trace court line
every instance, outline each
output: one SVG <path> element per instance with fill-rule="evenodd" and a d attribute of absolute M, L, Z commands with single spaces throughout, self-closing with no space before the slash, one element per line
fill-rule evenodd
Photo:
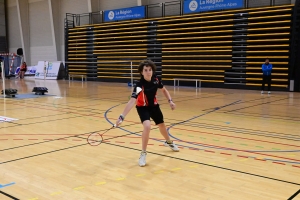
<path fill-rule="evenodd" d="M 275 157 L 282 158 L 289 160 L 293 160 L 298 161 L 298 160 L 288 158 L 277 156 L 265 154 L 253 152 L 245 150 L 241 150 L 229 148 L 224 147 L 218 148 L 214 148 L 219 146 L 212 145 L 208 145 L 204 144 L 207 146 L 195 144 L 191 142 L 185 142 L 191 144 L 198 146 L 201 146 L 207 148 L 212 148 L 226 150 L 232 150 L 244 152 L 249 153 L 262 155 L 266 155 L 271 157 Z M 209 111 L 200 115 L 196 116 L 184 121 L 176 123 L 170 126 L 167 130 L 170 136 L 176 140 L 184 142 L 184 141 L 180 139 L 175 137 L 169 133 L 169 129 L 176 125 L 183 123 L 184 123 L 191 120 L 208 114 L 216 111 L 220 109 L 221 108 L 229 106 L 234 104 L 235 102 L 222 106 L 217 108 L 211 111 Z M 114 124 L 108 119 L 107 114 L 112 109 L 120 105 L 121 104 L 119 104 L 110 108 L 105 112 L 104 116 L 107 121 L 112 125 Z M 137 135 L 141 136 L 141 135 L 134 133 L 120 127 L 117 127 L 120 129 L 127 132 Z M 192 148 L 193 147 L 189 146 L 180 145 L 180 146 Z M 198 149 L 201 150 L 205 150 L 203 149 Z M 160 142 L 162 141 L 158 140 L 156 141 L 160 141 Z M 284 160 L 281 162 L 285 162 Z M 239 101 L 235 101 L 237 102 Z M 156 140 L 155 138 L 154 140 Z"/>
<path fill-rule="evenodd" d="M 225 113 L 235 112 L 235 111 L 254 107 L 261 105 L 267 104 L 275 102 L 285 100 L 290 98 L 282 98 L 284 99 L 280 99 L 272 101 L 262 103 L 253 105 L 246 107 L 241 108 L 228 111 L 225 111 Z"/>
<path fill-rule="evenodd" d="M 256 101 L 266 99 L 270 97 L 262 97 L 264 98 L 261 97 L 259 98 L 257 98 L 245 101 L 241 100 L 241 102 L 240 103 L 236 103 L 238 106 L 238 104 L 247 103 L 254 101 Z M 210 108 L 202 110 L 203 111 L 207 111 L 215 108 Z M 237 93 L 232 93 L 235 94 Z"/>
<path fill-rule="evenodd" d="M 167 130 L 170 136 L 175 139 L 178 140 L 182 141 L 182 140 L 172 135 L 169 131 L 171 128 L 179 124 L 187 122 L 192 120 L 196 118 L 198 118 L 216 111 L 222 108 L 229 106 L 233 104 L 235 104 L 241 101 L 240 99 L 239 101 L 229 104 L 226 105 L 221 107 L 217 107 L 214 109 L 205 113 L 189 119 L 181 122 L 176 123 L 170 126 Z M 272 157 L 283 158 L 289 160 L 291 160 L 300 161 L 300 160 L 293 159 L 281 157 L 282 156 L 277 156 L 269 155 L 255 152 L 243 151 L 245 152 L 257 154 L 270 156 Z M 256 106 L 265 104 L 277 101 L 282 101 L 280 100 L 289 99 L 287 98 L 283 98 L 285 99 L 281 99 L 264 103 L 253 105 L 248 107 L 240 108 L 243 109 L 251 107 L 255 107 Z M 239 110 L 241 109 L 237 109 L 233 110 L 224 112 L 227 113 L 233 111 Z M 204 145 L 193 144 L 198 146 L 202 146 Z M 212 145 L 213 147 L 212 148 L 217 147 L 219 146 Z M 210 148 L 212 147 L 207 146 L 203 146 L 206 147 Z M 236 149 L 228 149 L 227 150 L 234 150 Z M 207 145 L 206 143 L 205 145 Z M 222 148 L 224 148 L 223 146 Z M 227 149 L 223 149 L 225 150 Z"/>
<path fill-rule="evenodd" d="M 291 196 L 288 200 L 292 200 L 293 199 L 300 193 L 300 188 L 296 193 Z"/>
<path fill-rule="evenodd" d="M 83 114 L 77 111 L 78 112 L 70 111 L 58 110 L 57 106 L 55 110 L 51 109 L 45 109 L 48 110 L 57 112 L 61 112 L 61 114 L 57 114 L 56 116 L 67 114 L 75 114 L 80 115 L 80 117 L 96 117 L 98 116 L 94 116 L 98 114 L 104 114 L 102 113 L 96 113 L 93 115 L 91 115 Z M 30 123 L 24 124 L 9 122 L 11 123 L 16 125 L 17 126 L 4 127 L 0 127 L 0 129 L 3 129 L 13 127 L 24 125 L 30 125 L 34 124 L 47 122 L 51 121 L 55 121 L 65 119 L 77 118 L 78 116 L 74 117 L 71 117 L 58 119 L 45 121 Z M 23 106 L 23 108 L 26 107 L 36 108 L 40 108 L 45 110 L 44 106 L 45 107 L 51 107 L 47 105 L 40 105 L 39 107 L 35 106 Z M 62 109 L 73 110 L 70 108 L 64 108 Z M 88 107 L 90 106 L 86 106 L 84 107 Z M 52 115 L 50 116 L 54 116 L 56 115 Z M 41 117 L 37 117 L 35 118 L 39 118 Z M 186 100 L 181 100 L 183 101 L 187 100 L 185 99 Z M 184 98 L 183 96 L 182 98 Z M 207 96 L 206 98 L 208 98 Z M 77 103 L 76 101 L 75 103 Z M 13 104 L 12 102 L 11 104 Z M 58 105 L 60 105 L 59 103 Z M 98 105 L 97 103 L 96 105 Z M 100 106 L 100 103 L 99 104 Z"/>
<path fill-rule="evenodd" d="M 208 135 L 220 136 L 225 137 L 241 139 L 253 141 L 261 142 L 265 143 L 274 144 L 285 146 L 294 147 L 300 147 L 300 146 L 296 145 L 286 144 L 284 143 L 274 142 L 263 140 L 254 139 L 250 138 L 235 136 L 222 134 L 206 132 L 207 131 L 201 131 L 193 130 L 182 128 L 175 127 L 172 129 L 184 130 L 184 131 L 200 133 Z M 200 126 L 187 125 L 185 126 L 192 127 L 196 127 L 198 128 Z M 240 132 L 231 131 L 234 133 L 238 133 Z M 217 129 L 215 130 L 219 130 L 221 129 Z M 229 131 L 227 130 L 225 129 L 225 131 Z M 296 140 L 296 141 L 300 141 L 300 140 Z M 222 132 L 224 129 L 222 130 L 221 128 Z M 207 128 L 206 126 L 205 128 Z M 269 137 L 268 135 L 267 137 Z"/>
<path fill-rule="evenodd" d="M 267 118 L 279 121 L 294 121 L 290 123 L 297 123 L 298 121 L 298 124 L 300 120 L 295 120 L 295 118 L 289 118 L 288 116 L 272 115 L 267 115 Z M 241 115 L 246 116 L 250 118 L 262 117 L 259 113 L 255 113 L 245 112 L 245 111 L 242 113 L 234 111 L 235 112 L 230 113 L 226 113 L 226 114 L 237 115 Z M 225 112 L 224 113 L 225 115 Z"/>
<path fill-rule="evenodd" d="M 271 159 L 267 158 L 263 158 L 264 161 L 268 161 L 266 160 L 277 162 L 281 162 L 280 164 L 288 163 L 291 164 L 300 164 L 300 162 L 295 162 L 280 160 Z M 188 149 L 189 150 L 195 150 L 199 151 L 200 150 L 204 150 L 204 152 L 210 152 L 217 153 L 215 152 L 197 148 L 182 145 L 178 144 L 179 148 L 184 148 L 184 147 Z M 241 157 L 257 159 L 255 158 L 257 157 L 249 156 L 235 155 L 226 153 L 224 152 L 216 152 L 222 154 L 227 155 Z M 86 141 L 86 138 L 83 138 L 79 136 L 73 136 L 79 138 L 80 138 L 80 140 L 76 140 L 72 139 L 72 141 L 77 141 L 81 142 Z M 160 142 L 164 140 L 162 139 L 154 138 L 150 138 L 151 140 L 155 140 Z M 140 142 L 130 142 L 130 144 L 140 144 Z M 141 138 L 139 137 L 130 137 L 122 136 L 125 138 Z M 115 141 L 115 143 L 126 143 L 123 141 Z M 53 141 L 53 139 L 42 139 L 48 141 Z M 26 139 L 29 140 L 43 140 L 41 139 Z M 107 140 L 114 139 L 112 138 L 108 139 L 104 139 L 107 141 L 105 142 L 110 142 Z M 295 152 L 293 151 L 283 151 L 286 152 Z M 113 137 L 114 136 L 108 135 L 105 136 L 109 136 Z M 155 145 L 153 144 L 147 144 L 150 145 Z M 160 146 L 164 146 L 162 145 L 157 145 Z M 24 139 L 19 139 L 22 140 Z M 181 142 L 183 141 L 178 141 Z M 244 152 L 243 150 L 242 152 Z"/>
<path fill-rule="evenodd" d="M 10 186 L 15 184 L 15 182 L 13 182 L 3 185 L 0 184 L 0 189 L 3 188 Z"/>
<path fill-rule="evenodd" d="M 0 190 L 0 193 L 3 194 L 3 195 L 8 197 L 14 200 L 21 200 L 17 198 L 4 192 Z"/>
<path fill-rule="evenodd" d="M 179 141 L 186 142 L 186 143 L 194 145 L 208 148 L 212 148 L 216 149 L 223 150 L 237 151 L 242 152 L 255 154 L 267 156 L 278 158 L 286 159 L 287 160 L 300 161 L 300 160 L 289 158 L 284 157 L 280 156 L 271 155 L 257 152 L 256 151 L 246 150 L 240 150 L 238 149 L 225 147 L 214 145 L 202 143 L 199 144 L 199 142 L 191 142 L 184 140 L 178 138 L 172 135 L 169 131 L 172 126 L 171 126 L 167 129 L 168 131 L 170 136 L 175 139 Z"/>
<path fill-rule="evenodd" d="M 271 180 L 295 185 L 300 186 L 300 183 L 297 183 L 284 180 L 261 175 L 251 173 L 238 170 L 222 167 L 214 165 L 204 163 L 187 159 L 180 158 L 167 155 L 162 154 L 149 151 L 146 152 L 152 154 L 157 155 L 174 159 L 183 161 L 197 164 L 207 166 L 224 170 L 240 173 L 252 176 L 263 178 Z M 120 145 L 116 144 L 109 143 L 105 143 L 103 144 L 109 145 L 116 146 L 133 150 L 138 151 L 140 151 L 140 149 L 133 148 Z"/>
<path fill-rule="evenodd" d="M 2 162 L 0 162 L 0 165 L 8 163 L 17 161 L 26 159 L 39 156 L 44 155 L 51 153 L 52 153 L 65 150 L 74 148 L 86 145 L 89 145 L 89 143 L 85 142 L 87 143 L 77 145 L 64 148 L 54 150 L 42 153 L 36 154 L 29 156 L 27 156 L 15 159 Z M 113 139 L 129 135 L 132 133 L 129 134 L 125 134 L 120 136 L 118 136 L 111 138 L 105 139 L 108 140 Z M 52 139 L 51 141 L 53 141 Z"/>
<path fill-rule="evenodd" d="M 285 135 L 283 134 L 279 135 L 280 133 L 270 134 L 269 132 L 256 130 L 251 129 L 247 129 L 236 127 L 231 127 L 233 126 L 228 127 L 220 125 L 217 125 L 219 126 L 203 123 L 189 122 L 181 125 L 184 126 L 191 127 L 204 128 L 208 129 L 217 130 L 231 132 L 240 134 L 244 135 L 254 135 L 264 137 L 272 138 L 276 138 L 294 141 L 298 141 L 300 140 L 300 136 L 299 138 L 294 138 L 294 136 Z M 259 133 L 256 133 L 254 132 L 258 132 Z M 181 128 L 176 128 L 179 129 Z M 279 134 L 277 135 L 275 134 Z"/>
<path fill-rule="evenodd" d="M 87 138 L 89 134 L 100 132 L 108 129 L 104 129 L 102 130 L 93 131 L 89 132 L 76 135 L 73 134 L 73 135 L 65 137 L 59 138 L 54 139 L 41 142 L 33 143 L 25 145 L 14 147 L 9 148 L 5 149 L 0 149 L 0 153 L 2 151 L 4 151 L 20 148 L 29 146 L 36 145 L 49 142 L 54 141 L 62 140 L 65 139 L 75 137 L 86 135 L 87 135 Z M 136 125 L 134 124 L 128 124 L 130 125 L 125 125 L 127 126 Z"/>

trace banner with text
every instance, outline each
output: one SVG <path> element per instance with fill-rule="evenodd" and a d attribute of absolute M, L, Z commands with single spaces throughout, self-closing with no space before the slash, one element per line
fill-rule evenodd
<path fill-rule="evenodd" d="M 62 70 L 63 72 L 63 66 L 62 62 L 58 61 L 53 62 L 45 61 L 39 61 L 37 67 L 36 65 L 35 79 L 50 79 L 54 80 L 59 78 L 59 74 Z M 46 74 L 46 77 L 43 76 Z"/>
<path fill-rule="evenodd" d="M 112 10 L 108 10 L 104 11 L 104 20 L 105 22 L 114 21 L 127 20 L 134 19 L 138 19 L 145 18 L 145 6 L 138 6 L 136 7 L 127 8 Z"/>
<path fill-rule="evenodd" d="M 187 0 L 185 1 L 184 2 L 184 14 L 194 13 L 207 11 L 216 10 L 235 9 L 244 7 L 244 0 Z"/>

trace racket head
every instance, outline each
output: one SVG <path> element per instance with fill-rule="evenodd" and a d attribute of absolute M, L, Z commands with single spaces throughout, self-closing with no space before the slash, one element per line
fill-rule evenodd
<path fill-rule="evenodd" d="M 89 144 L 89 145 L 93 146 L 97 146 L 101 144 L 103 142 L 103 138 L 101 134 L 97 133 L 92 133 L 88 136 L 87 141 Z"/>

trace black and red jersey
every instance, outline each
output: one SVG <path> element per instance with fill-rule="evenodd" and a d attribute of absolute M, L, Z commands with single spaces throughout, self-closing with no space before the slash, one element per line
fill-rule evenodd
<path fill-rule="evenodd" d="M 153 75 L 151 79 L 151 81 L 146 81 L 143 76 L 141 78 L 139 82 L 137 82 L 132 94 L 131 97 L 137 99 L 137 101 L 136 105 L 139 106 L 153 106 L 158 105 L 157 96 L 156 98 L 157 93 L 157 89 L 160 88 L 160 89 L 164 87 L 161 81 L 157 76 Z"/>

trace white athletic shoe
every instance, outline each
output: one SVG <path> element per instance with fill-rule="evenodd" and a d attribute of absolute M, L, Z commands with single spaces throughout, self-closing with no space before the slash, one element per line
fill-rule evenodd
<path fill-rule="evenodd" d="M 179 149 L 175 143 L 174 145 L 173 141 L 171 144 L 167 143 L 167 141 L 165 141 L 164 144 L 164 146 L 169 147 L 174 151 L 177 152 L 179 151 Z"/>
<path fill-rule="evenodd" d="M 271 94 L 270 90 L 269 92 L 268 90 L 268 94 Z"/>
<path fill-rule="evenodd" d="M 139 165 L 140 167 L 144 167 L 146 164 L 146 158 L 147 152 L 141 152 L 141 154 L 139 160 Z"/>
<path fill-rule="evenodd" d="M 263 92 L 265 91 L 261 91 L 261 94 L 265 93 Z"/>

